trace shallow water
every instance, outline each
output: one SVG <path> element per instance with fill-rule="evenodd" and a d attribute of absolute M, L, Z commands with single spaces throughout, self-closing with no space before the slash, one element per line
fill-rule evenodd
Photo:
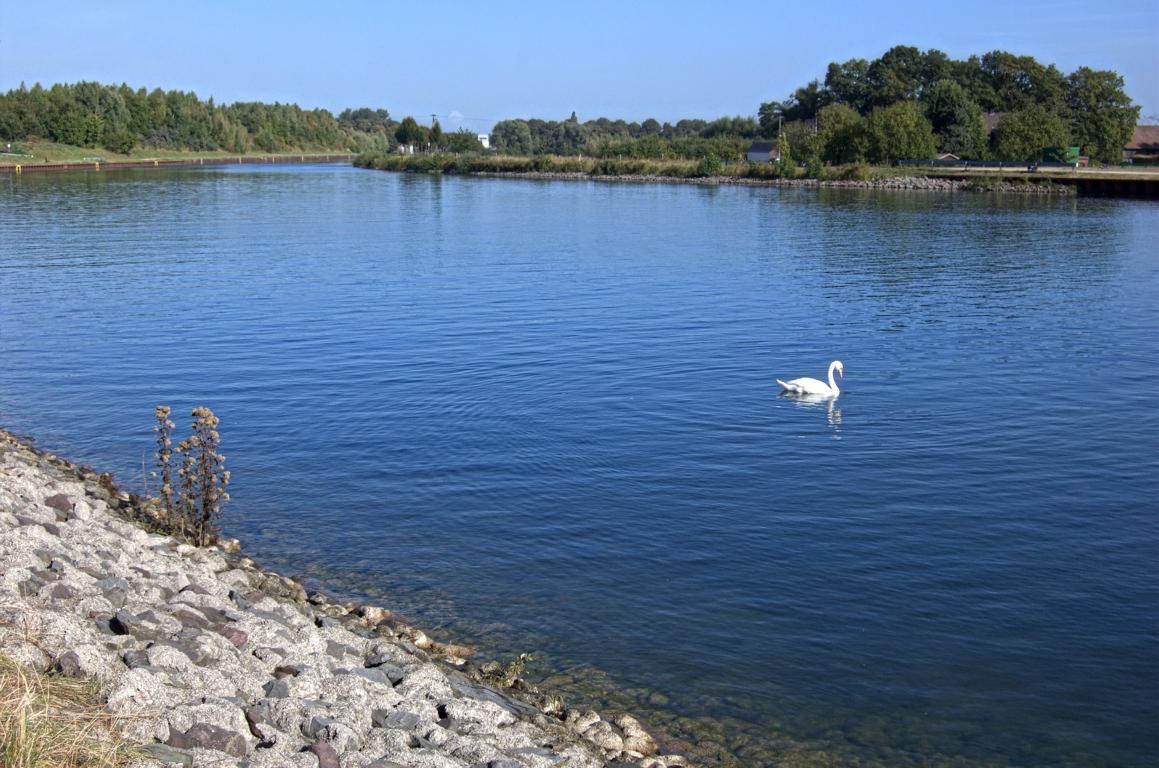
<path fill-rule="evenodd" d="M 139 486 L 154 404 L 209 405 L 219 414 L 234 487 L 225 527 L 269 567 L 315 576 L 342 593 L 363 594 L 496 653 L 540 650 L 534 673 L 619 688 L 683 734 L 719 732 L 725 750 L 754 766 L 787 744 L 893 765 L 945 761 L 1010 765 L 1151 765 L 1159 751 L 1159 389 L 1153 380 L 1159 365 L 1159 207 L 1150 202 L 973 195 L 545 182 L 404 176 L 343 167 L 244 167 L 0 178 L 0 424 Z M 831 407 L 778 397 L 775 377 L 822 376 L 831 358 L 844 360 L 843 393 Z"/>

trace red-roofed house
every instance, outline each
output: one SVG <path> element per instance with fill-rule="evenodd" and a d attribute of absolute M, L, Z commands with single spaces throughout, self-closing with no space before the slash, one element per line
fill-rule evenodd
<path fill-rule="evenodd" d="M 1129 163 L 1138 160 L 1159 161 L 1159 125 L 1137 125 L 1130 140 L 1123 150 L 1123 160 Z"/>

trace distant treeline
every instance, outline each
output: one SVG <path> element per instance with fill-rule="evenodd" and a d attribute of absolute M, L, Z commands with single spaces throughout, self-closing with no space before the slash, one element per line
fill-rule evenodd
<path fill-rule="evenodd" d="M 10 141 L 41 139 L 82 147 L 103 147 L 113 152 L 128 153 L 136 146 L 176 150 L 246 152 L 250 151 L 339 150 L 368 151 L 392 146 L 394 126 L 386 110 L 346 110 L 336 118 L 325 109 L 306 110 L 291 104 L 244 102 L 218 106 L 212 98 L 202 102 L 193 92 L 134 89 L 124 84 L 116 86 L 80 81 L 74 84 L 23 86 L 0 96 L 0 138 Z"/>
<path fill-rule="evenodd" d="M 1102 163 L 1118 163 L 1140 113 L 1126 93 L 1120 74 L 1081 67 L 1068 75 L 1031 57 L 996 51 L 958 61 L 939 51 L 896 45 L 876 60 L 854 59 L 829 64 L 824 80 L 809 81 L 785 100 L 760 104 L 757 121 L 747 117 L 678 121 L 675 125 L 651 119 L 639 123 L 601 118 L 580 123 L 574 113 L 567 121 L 505 120 L 496 124 L 490 140 L 495 148 L 508 154 L 643 158 L 647 159 L 698 158 L 713 154 L 727 161 L 739 159 L 752 138 L 778 139 L 782 156 L 803 163 L 889 162 L 900 159 L 925 159 L 945 151 L 967 159 L 1038 160 L 1044 147 L 1080 146 L 1083 153 Z"/>
<path fill-rule="evenodd" d="M 1124 92 L 1123 78 L 1115 72 L 1081 67 L 1069 74 L 1025 56 L 996 51 L 958 61 L 935 49 L 895 46 L 875 60 L 857 59 L 830 63 L 824 76 L 797 88 L 787 99 L 760 104 L 756 117 L 633 122 L 603 118 L 581 122 L 574 112 L 566 120 L 508 119 L 494 124 L 489 144 L 501 154 L 661 161 L 717 159 L 727 163 L 741 160 L 753 138 L 776 140 L 782 162 L 809 166 L 891 162 L 904 159 L 928 159 L 943 151 L 962 158 L 1017 161 L 1042 159 L 1043 149 L 1079 146 L 1082 153 L 1101 163 L 1118 164 L 1141 111 Z M 470 131 L 444 132 L 437 121 L 423 127 L 412 116 L 395 123 L 385 109 L 347 109 L 335 117 L 325 109 L 304 110 L 295 105 L 244 103 L 221 106 L 186 92 L 137 89 L 84 82 L 68 85 L 22 87 L 0 96 L 0 139 L 43 138 L 74 145 L 128 152 L 135 146 L 236 152 L 311 149 L 377 153 L 405 146 L 408 151 L 472 153 L 483 149 Z"/>
<path fill-rule="evenodd" d="M 830 63 L 823 80 L 814 80 L 797 89 L 785 101 L 762 103 L 757 113 L 763 135 L 776 135 L 781 125 L 789 134 L 790 144 L 798 144 L 793 156 L 804 159 L 812 156 L 836 163 L 866 158 L 872 161 L 928 157 L 939 151 L 975 159 L 1037 160 L 1044 147 L 1080 146 L 1081 152 L 1102 163 L 1119 163 L 1141 111 L 1124 92 L 1124 79 L 1116 72 L 1080 67 L 1068 75 L 1031 57 L 996 51 L 958 61 L 935 49 L 923 51 L 911 46 L 896 46 L 875 60 L 856 59 Z"/>
<path fill-rule="evenodd" d="M 604 118 L 580 122 L 573 111 L 568 119 L 561 121 L 534 119 L 510 119 L 496 123 L 490 136 L 491 144 L 497 151 L 512 155 L 546 155 L 567 156 L 582 155 L 599 158 L 628 157 L 646 159 L 698 159 L 711 155 L 727 158 L 740 157 L 751 140 L 760 135 L 760 127 L 755 119 L 748 117 L 724 117 L 710 122 L 699 119 L 683 119 L 674 124 L 650 119 L 640 122 L 629 122 Z"/>

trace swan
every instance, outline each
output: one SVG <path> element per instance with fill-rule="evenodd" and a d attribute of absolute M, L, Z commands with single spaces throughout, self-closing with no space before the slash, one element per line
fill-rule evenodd
<path fill-rule="evenodd" d="M 835 360 L 829 365 L 828 374 L 828 384 L 813 378 L 806 377 L 794 379 L 787 382 L 777 379 L 777 383 L 788 393 L 803 395 L 817 395 L 829 397 L 836 397 L 841 392 L 834 379 L 834 370 L 839 376 L 843 376 L 843 363 L 839 360 Z"/>

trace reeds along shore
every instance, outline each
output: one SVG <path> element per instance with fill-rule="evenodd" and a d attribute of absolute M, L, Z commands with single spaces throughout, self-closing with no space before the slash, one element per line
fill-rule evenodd
<path fill-rule="evenodd" d="M 259 566 L 228 542 L 202 549 L 144 528 L 140 500 L 117 489 L 107 476 L 38 451 L 0 429 L 0 676 L 0 685 L 36 692 L 39 685 L 28 677 L 45 673 L 92 682 L 110 727 L 89 736 L 106 742 L 97 752 L 116 756 L 96 765 L 214 765 L 259 768 L 390 768 L 408 764 L 445 768 L 550 767 L 592 768 L 609 764 L 654 768 L 688 765 L 684 756 L 656 754 L 665 737 L 651 734 L 633 717 L 567 709 L 560 700 L 517 679 L 504 680 L 464 659 L 471 650 L 435 642 L 382 607 L 335 602 Z M 28 717 L 18 698 L 0 703 L 0 751 L 27 733 Z M 56 729 L 51 741 L 75 738 Z M 21 740 L 26 755 L 38 747 Z"/>
<path fill-rule="evenodd" d="M 373 153 L 358 156 L 353 163 L 358 167 L 384 171 L 546 179 L 595 179 L 611 181 L 676 183 L 723 185 L 822 187 L 909 190 L 993 192 L 1036 195 L 1071 195 L 1074 188 L 1045 179 L 987 176 L 968 178 L 946 178 L 896 173 L 891 169 L 859 164 L 823 167 L 816 178 L 805 176 L 802 168 L 786 172 L 771 163 L 717 163 L 707 170 L 703 161 L 681 160 L 603 159 L 546 155 L 528 156 L 427 154 L 407 155 Z"/>

